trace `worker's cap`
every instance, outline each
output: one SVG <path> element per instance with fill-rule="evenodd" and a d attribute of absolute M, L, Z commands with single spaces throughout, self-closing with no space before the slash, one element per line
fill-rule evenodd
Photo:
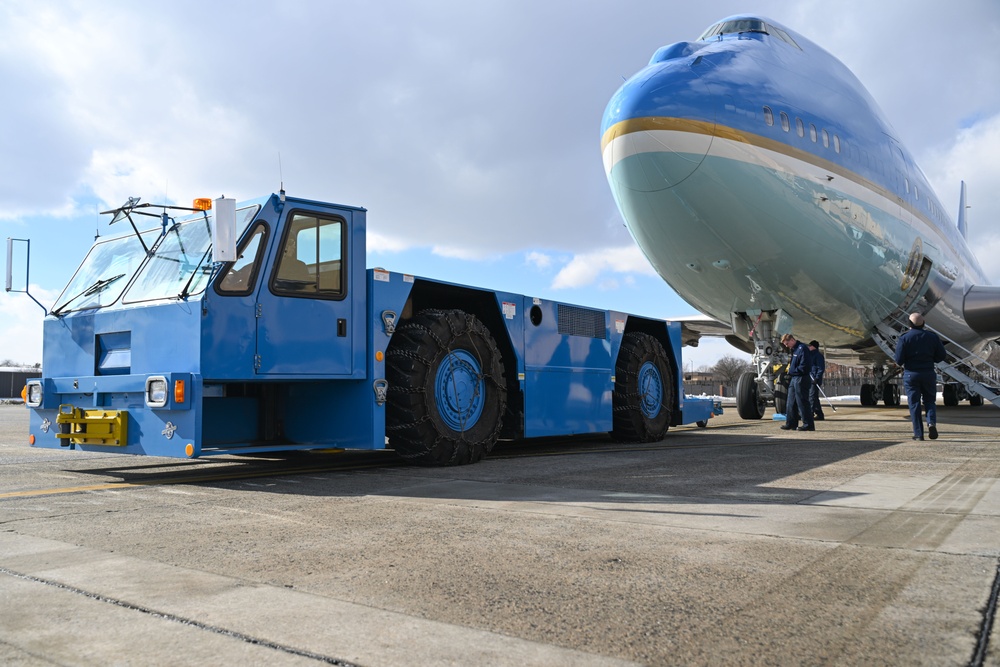
<path fill-rule="evenodd" d="M 808 345 L 811 347 L 819 348 L 820 346 L 819 342 L 815 340 L 808 342 Z"/>

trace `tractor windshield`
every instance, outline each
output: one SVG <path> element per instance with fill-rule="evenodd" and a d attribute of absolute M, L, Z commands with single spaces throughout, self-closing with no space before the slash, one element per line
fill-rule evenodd
<path fill-rule="evenodd" d="M 169 225 L 164 233 L 159 227 L 141 233 L 142 241 L 134 234 L 96 242 L 69 284 L 63 291 L 52 310 L 53 315 L 71 311 L 105 307 L 117 301 L 125 290 L 124 304 L 166 298 L 182 298 L 204 291 L 212 272 L 210 216 L 199 214 Z M 237 235 L 242 234 L 260 207 L 255 205 L 237 209 Z M 150 248 L 148 260 L 144 245 Z"/>
<path fill-rule="evenodd" d="M 211 218 L 210 214 L 202 214 L 171 225 L 152 251 L 149 261 L 142 267 L 136 280 L 126 293 L 123 300 L 125 304 L 165 298 L 182 298 L 203 292 L 212 274 L 213 268 L 211 248 L 212 237 Z M 236 210 L 237 235 L 241 236 L 259 209 L 259 206 L 249 206 Z"/>
<path fill-rule="evenodd" d="M 129 235 L 96 242 L 71 280 L 56 301 L 52 309 L 53 314 L 69 311 L 103 307 L 116 301 L 128 284 L 132 276 L 145 259 L 146 253 L 137 236 Z M 159 233 L 158 229 L 144 232 L 142 236 L 147 245 L 154 241 Z"/>

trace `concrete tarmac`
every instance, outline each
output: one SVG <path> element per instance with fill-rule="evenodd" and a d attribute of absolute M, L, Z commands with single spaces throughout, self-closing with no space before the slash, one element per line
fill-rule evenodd
<path fill-rule="evenodd" d="M 195 461 L 34 449 L 26 445 L 27 417 L 24 408 L 0 405 L 0 663 L 7 665 L 627 665 L 1000 665 L 1000 638 L 991 617 L 1000 549 L 1000 412 L 994 406 L 939 408 L 939 440 L 914 442 L 904 408 L 872 408 L 844 404 L 810 433 L 784 432 L 771 419 L 740 421 L 733 406 L 706 428 L 677 427 L 653 445 L 618 445 L 602 437 L 499 446 L 491 458 L 472 466 L 434 470 L 396 465 L 391 454 L 324 453 Z"/>

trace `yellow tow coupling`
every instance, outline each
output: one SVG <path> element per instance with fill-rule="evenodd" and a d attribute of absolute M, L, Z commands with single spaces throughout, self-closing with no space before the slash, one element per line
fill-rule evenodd
<path fill-rule="evenodd" d="M 69 443 L 61 443 L 64 447 L 70 444 L 78 445 L 127 446 L 128 413 L 123 410 L 83 410 L 68 404 L 59 405 L 56 421 L 61 431 L 55 434 L 58 439 L 68 439 Z"/>

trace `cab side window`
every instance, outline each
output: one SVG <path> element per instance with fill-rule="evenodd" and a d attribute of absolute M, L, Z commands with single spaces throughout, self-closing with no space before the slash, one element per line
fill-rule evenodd
<path fill-rule="evenodd" d="M 344 294 L 344 264 L 342 258 L 344 239 L 344 220 L 337 218 L 326 218 L 304 213 L 294 213 L 287 222 L 285 234 L 277 254 L 277 265 L 271 285 L 273 292 L 287 295 L 320 298 L 342 298 Z"/>
<path fill-rule="evenodd" d="M 233 262 L 218 283 L 216 288 L 218 292 L 229 294 L 250 294 L 253 290 L 260 263 L 261 250 L 264 246 L 263 240 L 266 238 L 267 226 L 260 222 L 252 232 L 238 254 L 238 258 Z"/>

